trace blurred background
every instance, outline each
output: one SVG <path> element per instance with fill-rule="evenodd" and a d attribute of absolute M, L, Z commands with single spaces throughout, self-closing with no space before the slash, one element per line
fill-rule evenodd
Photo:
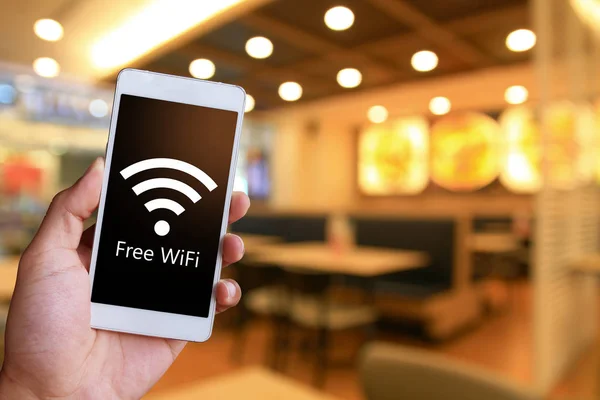
<path fill-rule="evenodd" d="M 147 397 L 157 399 L 417 399 L 595 399 L 600 397 L 600 365 L 597 281 L 600 277 L 600 79 L 600 0 L 125 0 L 107 3 L 100 0 L 0 0 L 0 326 L 2 330 L 15 281 L 18 258 L 36 230 L 54 193 L 74 183 L 96 156 L 104 155 L 116 76 L 120 68 L 129 67 L 243 85 L 248 96 L 235 188 L 249 193 L 253 206 L 248 216 L 231 228 L 246 240 L 246 257 L 223 274 L 238 279 L 245 293 L 241 306 L 218 317 L 213 337 L 205 344 L 190 344 Z"/>

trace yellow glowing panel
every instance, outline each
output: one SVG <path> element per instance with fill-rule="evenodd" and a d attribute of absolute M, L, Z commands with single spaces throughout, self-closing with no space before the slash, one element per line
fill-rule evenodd
<path fill-rule="evenodd" d="M 542 185 L 541 166 L 541 140 L 539 126 L 531 109 L 526 107 L 519 107 L 506 110 L 500 118 L 505 144 L 505 150 L 500 178 L 501 183 L 509 190 L 519 193 L 531 193 L 540 189 Z"/>
<path fill-rule="evenodd" d="M 444 117 L 437 121 L 432 128 L 431 135 L 431 166 L 432 180 L 440 186 L 453 191 L 471 191 L 479 189 L 493 182 L 498 176 L 500 172 L 501 146 L 501 130 L 496 121 L 482 114 L 466 113 Z"/>
<path fill-rule="evenodd" d="M 578 144 L 579 150 L 577 163 L 578 173 L 578 183 L 590 184 L 594 181 L 596 166 L 599 158 L 598 151 L 598 143 L 597 128 L 594 110 L 592 106 L 588 104 L 580 104 L 578 107 L 578 119 L 577 130 L 575 139 Z"/>
<path fill-rule="evenodd" d="M 416 194 L 424 190 L 428 183 L 428 129 L 427 122 L 419 117 L 412 119 L 403 119 L 392 124 L 378 125 L 371 127 L 362 133 L 359 140 L 359 159 L 358 174 L 359 186 L 362 192 L 369 195 L 383 195 Z"/>

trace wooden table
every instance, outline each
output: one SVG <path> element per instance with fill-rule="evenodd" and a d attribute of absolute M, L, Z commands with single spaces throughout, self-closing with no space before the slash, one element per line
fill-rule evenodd
<path fill-rule="evenodd" d="M 246 250 L 251 250 L 257 247 L 271 244 L 275 244 L 284 240 L 280 237 L 276 236 L 263 235 L 249 234 L 238 234 L 234 232 L 237 235 L 242 238 Z"/>
<path fill-rule="evenodd" d="M 16 281 L 18 264 L 19 262 L 19 257 L 12 257 L 0 259 L 0 302 L 10 301 L 13 293 Z"/>
<path fill-rule="evenodd" d="M 144 398 L 146 400 L 276 400 L 335 400 L 335 398 L 292 380 L 259 367 L 251 367 L 218 377 L 210 379 L 194 385 L 190 385 L 170 391 L 161 392 Z"/>
<path fill-rule="evenodd" d="M 477 233 L 470 236 L 469 245 L 471 251 L 478 253 L 499 254 L 512 252 L 518 250 L 520 247 L 518 240 L 512 233 Z"/>
<path fill-rule="evenodd" d="M 256 263 L 274 264 L 284 268 L 306 269 L 315 272 L 371 277 L 406 270 L 428 266 L 429 258 L 424 252 L 358 246 L 339 253 L 335 251 L 326 243 L 320 242 L 302 242 L 300 243 L 287 243 L 262 246 L 250 255 L 250 260 Z"/>

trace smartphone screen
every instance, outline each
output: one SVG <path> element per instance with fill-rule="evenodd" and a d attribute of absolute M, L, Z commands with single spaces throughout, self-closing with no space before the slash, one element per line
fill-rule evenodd
<path fill-rule="evenodd" d="M 92 302 L 125 307 L 208 318 L 219 244 L 238 114 L 235 112 L 121 94 L 102 221 L 92 293 Z"/>

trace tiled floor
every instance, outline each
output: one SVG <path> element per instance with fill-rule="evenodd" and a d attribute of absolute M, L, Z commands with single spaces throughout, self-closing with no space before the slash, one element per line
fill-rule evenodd
<path fill-rule="evenodd" d="M 510 309 L 497 315 L 491 316 L 478 326 L 456 339 L 440 344 L 428 344 L 405 335 L 384 334 L 381 339 L 416 346 L 485 368 L 526 385 L 532 381 L 532 356 L 531 305 L 528 284 L 523 284 L 518 289 Z M 266 323 L 258 321 L 251 326 L 242 363 L 233 362 L 231 357 L 233 334 L 227 329 L 217 329 L 207 344 L 190 344 L 171 368 L 152 391 L 161 391 L 183 384 L 226 373 L 246 365 L 265 364 L 264 355 L 270 332 Z M 363 337 L 357 332 L 335 336 L 335 349 L 332 355 L 335 359 L 345 358 L 344 365 L 329 370 L 325 391 L 341 399 L 356 400 L 363 399 L 354 362 L 348 362 L 355 358 Z M 597 372 L 596 351 L 589 351 L 577 364 L 555 391 L 557 398 L 574 399 L 596 399 L 594 391 L 600 376 Z M 286 374 L 307 384 L 311 384 L 312 365 L 306 357 L 296 355 L 289 360 Z"/>

